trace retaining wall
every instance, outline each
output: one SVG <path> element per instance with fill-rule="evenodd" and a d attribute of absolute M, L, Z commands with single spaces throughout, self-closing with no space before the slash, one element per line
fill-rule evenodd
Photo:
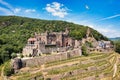
<path fill-rule="evenodd" d="M 76 48 L 76 49 L 65 52 L 61 52 L 53 55 L 42 56 L 34 58 L 26 59 L 22 59 L 23 64 L 24 63 L 23 67 L 30 67 L 39 66 L 46 63 L 56 61 L 67 59 L 74 57 L 81 56 L 82 55 L 81 48 Z"/>

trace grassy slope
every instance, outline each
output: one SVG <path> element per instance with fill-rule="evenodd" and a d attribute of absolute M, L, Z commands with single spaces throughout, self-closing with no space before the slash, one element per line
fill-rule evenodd
<path fill-rule="evenodd" d="M 23 80 L 23 77 L 26 80 L 27 80 L 34 77 L 38 74 L 41 76 L 43 75 L 45 79 L 52 78 L 60 74 L 63 74 L 71 72 L 77 70 L 85 70 L 85 72 L 79 72 L 78 74 L 64 77 L 63 76 L 62 80 L 76 80 L 81 79 L 79 80 L 87 78 L 91 76 L 95 76 L 96 80 L 99 80 L 103 78 L 107 80 L 112 80 L 112 76 L 114 72 L 114 65 L 116 61 L 116 54 L 113 53 L 109 54 L 103 54 L 95 53 L 91 55 L 90 55 L 87 57 L 85 57 L 83 56 L 70 59 L 57 62 L 55 63 L 61 63 L 59 64 L 53 64 L 56 62 L 52 62 L 44 64 L 44 69 L 42 66 L 26 69 L 27 68 L 23 69 L 22 69 L 21 73 L 14 74 L 11 78 L 11 79 L 16 80 Z M 98 69 L 96 70 L 90 70 L 90 67 L 95 67 Z M 100 78 L 101 75 L 104 75 L 104 77 Z M 47 65 L 49 64 L 49 66 L 45 66 Z M 104 56 L 106 57 L 103 57 Z M 66 62 L 68 63 L 65 63 Z M 75 63 L 76 62 L 78 63 Z M 34 76 L 31 76 L 32 75 Z"/>

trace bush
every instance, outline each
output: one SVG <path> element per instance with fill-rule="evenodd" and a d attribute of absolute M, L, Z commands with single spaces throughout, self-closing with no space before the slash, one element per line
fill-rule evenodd
<path fill-rule="evenodd" d="M 87 49 L 86 45 L 83 45 L 82 48 L 82 55 L 87 56 L 88 56 Z"/>
<path fill-rule="evenodd" d="M 16 53 L 12 53 L 11 56 L 12 58 L 16 58 L 17 56 L 17 54 Z"/>
<path fill-rule="evenodd" d="M 9 76 L 14 73 L 14 69 L 12 67 L 10 63 L 10 61 L 9 61 L 5 63 L 4 70 L 4 74 L 5 76 Z"/>
<path fill-rule="evenodd" d="M 20 54 L 20 58 L 23 58 L 24 57 L 23 54 Z"/>
<path fill-rule="evenodd" d="M 92 43 L 87 41 L 86 44 L 87 46 L 93 48 L 93 47 Z"/>
<path fill-rule="evenodd" d="M 120 53 L 120 41 L 116 41 L 115 44 L 115 51 L 119 53 Z"/>

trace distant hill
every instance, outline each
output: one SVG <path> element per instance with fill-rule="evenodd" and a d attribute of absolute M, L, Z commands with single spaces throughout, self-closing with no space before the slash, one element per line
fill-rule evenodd
<path fill-rule="evenodd" d="M 117 38 L 108 38 L 113 41 L 120 40 L 120 37 L 115 37 Z"/>
<path fill-rule="evenodd" d="M 28 38 L 33 36 L 35 32 L 40 33 L 47 31 L 55 31 L 53 32 L 65 31 L 65 28 L 68 28 L 70 31 L 69 36 L 73 37 L 71 38 L 79 39 L 79 40 L 86 37 L 86 32 L 88 28 L 88 26 L 85 26 L 72 23 L 64 21 L 52 20 L 45 20 L 29 18 L 24 17 L 12 16 L 0 16 L 0 63 L 2 63 L 7 60 L 11 58 L 11 54 L 14 53 L 18 53 L 22 51 L 22 49 L 25 45 Z M 108 40 L 108 38 L 107 38 L 101 34 L 97 31 L 91 28 L 90 29 L 93 36 L 96 40 Z"/>

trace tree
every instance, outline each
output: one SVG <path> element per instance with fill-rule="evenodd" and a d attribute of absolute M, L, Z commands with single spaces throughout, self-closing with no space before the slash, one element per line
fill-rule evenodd
<path fill-rule="evenodd" d="M 87 56 L 88 56 L 87 49 L 86 45 L 83 45 L 81 49 L 82 49 L 82 55 Z"/>
<path fill-rule="evenodd" d="M 115 44 L 115 51 L 119 53 L 120 53 L 120 41 L 116 41 Z"/>

